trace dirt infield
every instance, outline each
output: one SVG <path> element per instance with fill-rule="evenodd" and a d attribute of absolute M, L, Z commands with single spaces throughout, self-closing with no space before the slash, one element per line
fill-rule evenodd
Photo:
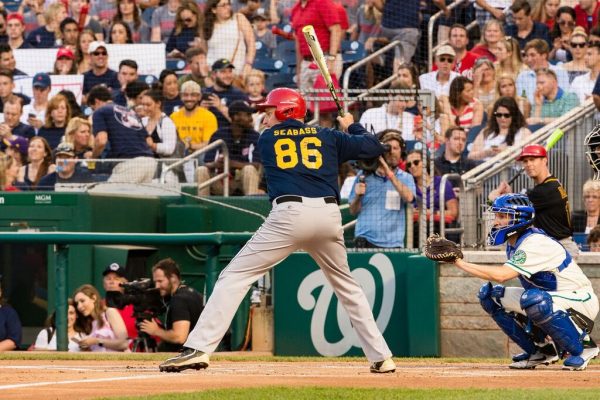
<path fill-rule="evenodd" d="M 88 399 L 102 397 L 132 395 L 147 395 L 171 392 L 186 392 L 220 388 L 268 386 L 324 386 L 378 388 L 594 388 L 600 388 L 600 365 L 596 364 L 581 372 L 561 371 L 559 364 L 530 371 L 509 370 L 506 365 L 495 363 L 449 363 L 434 359 L 428 360 L 405 360 L 399 359 L 397 373 L 381 375 L 369 374 L 367 362 L 343 361 L 305 362 L 219 361 L 213 362 L 208 370 L 200 371 L 188 371 L 178 374 L 158 373 L 156 361 L 30 360 L 0 360 L 0 398 L 4 400 L 13 399 Z"/>

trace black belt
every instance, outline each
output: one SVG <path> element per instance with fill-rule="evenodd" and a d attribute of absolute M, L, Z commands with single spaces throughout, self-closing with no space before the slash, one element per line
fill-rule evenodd
<path fill-rule="evenodd" d="M 289 195 L 285 195 L 279 197 L 275 199 L 276 204 L 279 204 L 287 202 L 303 202 L 303 200 L 301 196 Z M 324 202 L 328 204 L 332 204 L 333 203 L 338 204 L 338 202 L 336 198 L 331 196 L 326 196 L 328 197 L 323 197 Z"/>

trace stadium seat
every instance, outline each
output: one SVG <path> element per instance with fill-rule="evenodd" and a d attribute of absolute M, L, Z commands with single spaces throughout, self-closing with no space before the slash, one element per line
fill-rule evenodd
<path fill-rule="evenodd" d="M 282 42 L 278 44 L 274 54 L 275 58 L 282 60 L 291 68 L 295 68 L 296 64 L 296 51 L 295 42 L 286 40 L 286 41 Z"/>
<path fill-rule="evenodd" d="M 178 59 L 167 59 L 166 62 L 166 69 L 168 69 L 174 71 L 182 70 L 186 67 L 186 63 L 184 60 Z"/>
<path fill-rule="evenodd" d="M 268 74 L 283 72 L 287 72 L 287 66 L 285 62 L 281 60 L 277 59 L 268 58 L 261 58 L 257 57 L 253 64 L 253 68 L 260 70 Z"/>
<path fill-rule="evenodd" d="M 297 86 L 295 79 L 296 78 L 294 73 L 287 72 L 278 73 L 269 75 L 265 83 L 266 90 L 269 92 L 271 90 L 279 87 L 296 88 Z"/>
<path fill-rule="evenodd" d="M 256 49 L 256 58 L 265 58 L 270 56 L 268 47 L 267 47 L 263 41 L 257 40 L 255 45 Z"/>
<path fill-rule="evenodd" d="M 142 82 L 146 83 L 149 85 L 151 85 L 158 81 L 158 78 L 153 75 L 139 75 L 138 80 Z"/>
<path fill-rule="evenodd" d="M 352 64 L 364 58 L 366 54 L 364 44 L 358 41 L 343 40 L 341 48 L 343 62 Z"/>

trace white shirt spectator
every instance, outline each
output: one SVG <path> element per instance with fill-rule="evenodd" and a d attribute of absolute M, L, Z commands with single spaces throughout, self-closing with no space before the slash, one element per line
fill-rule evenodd
<path fill-rule="evenodd" d="M 596 80 L 596 79 L 591 80 L 591 71 L 584 74 L 576 77 L 571 84 L 571 89 L 569 90 L 577 95 L 581 105 L 588 98 L 592 95 L 592 93 Z"/>
<path fill-rule="evenodd" d="M 30 104 L 23 106 L 23 109 L 20 121 L 23 123 L 28 124 L 28 122 L 29 114 L 33 114 L 37 117 L 36 118 L 44 122 L 45 124 L 46 109 L 38 110 L 37 111 L 34 107 L 33 102 L 30 103 Z"/>
<path fill-rule="evenodd" d="M 432 90 L 438 98 L 443 95 L 448 96 L 449 94 L 449 89 L 452 82 L 459 75 L 457 72 L 451 71 L 449 80 L 442 85 L 437 79 L 437 71 L 431 71 L 433 72 L 426 73 L 419 76 L 419 80 L 421 89 Z"/>
<path fill-rule="evenodd" d="M 376 134 L 386 129 L 396 129 L 401 131 L 404 140 L 414 140 L 413 127 L 414 129 L 414 115 L 407 112 L 402 112 L 402 114 L 392 114 L 387 112 L 387 104 L 385 104 L 380 107 L 368 109 L 362 114 L 360 122 L 368 132 Z"/>

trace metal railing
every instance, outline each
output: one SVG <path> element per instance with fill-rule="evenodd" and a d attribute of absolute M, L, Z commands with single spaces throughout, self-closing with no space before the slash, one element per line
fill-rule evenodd
<path fill-rule="evenodd" d="M 582 207 L 582 187 L 585 180 L 591 177 L 591 170 L 585 156 L 585 150 L 583 142 L 586 134 L 593 128 L 596 109 L 591 99 L 581 106 L 577 107 L 566 114 L 534 132 L 530 137 L 518 146 L 513 146 L 508 148 L 489 160 L 462 175 L 464 190 L 461 194 L 460 209 L 462 224 L 464 231 L 463 239 L 466 246 L 477 247 L 483 246 L 486 233 L 483 218 L 483 207 L 486 203 L 488 194 L 502 181 L 508 181 L 520 171 L 515 165 L 515 161 L 524 145 L 534 143 L 542 143 L 558 128 L 565 132 L 564 136 L 548 153 L 550 173 L 557 176 L 567 191 L 571 209 L 577 209 Z M 513 183 L 511 187 L 513 192 L 519 192 L 533 186 L 533 182 L 523 173 Z"/>
<path fill-rule="evenodd" d="M 460 182 L 460 193 L 462 193 L 464 188 L 460 174 L 454 173 L 450 173 L 442 176 L 440 183 L 439 195 L 440 215 L 440 236 L 445 238 L 447 233 L 456 233 L 461 235 L 461 244 L 462 242 L 462 235 L 465 229 L 461 227 L 451 228 L 446 228 L 445 219 L 446 212 L 444 204 L 445 203 L 446 185 L 449 179 L 455 179 Z M 458 223 L 460 223 L 460 211 L 455 220 Z M 460 205 L 460 199 L 458 199 L 459 203 Z"/>

